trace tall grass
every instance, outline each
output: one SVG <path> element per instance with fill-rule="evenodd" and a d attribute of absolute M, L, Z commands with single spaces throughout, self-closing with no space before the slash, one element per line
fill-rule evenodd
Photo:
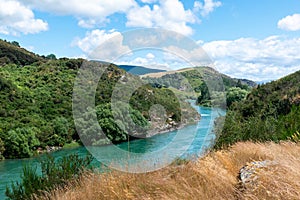
<path fill-rule="evenodd" d="M 43 198 L 48 199 L 80 200 L 83 199 L 91 200 L 102 199 L 194 199 L 293 199 L 299 199 L 300 193 L 300 144 L 285 142 L 279 144 L 271 143 L 256 143 L 247 142 L 243 143 L 237 143 L 228 149 L 212 152 L 203 158 L 180 165 L 173 165 L 155 172 L 140 174 L 129 174 L 115 171 L 103 174 L 86 173 L 79 181 L 70 183 L 67 188 L 54 191 Z M 238 178 L 239 171 L 246 163 L 261 160 L 273 160 L 277 164 L 257 171 L 258 178 L 255 182 L 255 187 L 247 189 L 240 190 L 240 182 Z"/>

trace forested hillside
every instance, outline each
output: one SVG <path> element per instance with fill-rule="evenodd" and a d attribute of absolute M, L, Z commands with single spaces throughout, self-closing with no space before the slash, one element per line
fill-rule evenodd
<path fill-rule="evenodd" d="M 226 98 L 227 106 L 229 106 L 235 101 L 240 101 L 250 92 L 251 88 L 257 85 L 252 81 L 244 79 L 235 79 L 230 77 L 223 74 L 220 74 L 212 68 L 206 67 L 199 67 L 183 70 L 179 70 L 178 72 L 170 73 L 166 73 L 165 75 L 156 77 L 152 75 L 150 77 L 144 76 L 143 79 L 149 82 L 152 86 L 157 87 L 174 88 L 180 91 L 194 91 L 196 96 L 190 98 L 196 98 L 198 103 L 205 106 L 211 106 L 213 102 L 216 106 L 222 98 Z M 212 80 L 211 84 L 213 88 L 213 91 L 209 91 L 205 80 L 209 80 L 208 79 Z M 216 80 L 220 77 L 222 80 L 220 81 Z"/>
<path fill-rule="evenodd" d="M 3 65 L 12 63 L 15 64 L 22 66 L 31 64 L 38 61 L 42 61 L 46 60 L 46 59 L 45 55 L 44 57 L 40 56 L 28 51 L 25 49 L 20 47 L 19 43 L 15 41 L 11 42 L 4 41 L 0 39 L 0 66 Z"/>
<path fill-rule="evenodd" d="M 253 140 L 254 141 L 270 141 L 268 140 L 277 141 L 292 138 L 296 139 L 299 135 L 300 127 L 300 71 L 288 76 L 272 82 L 257 87 L 249 94 L 245 100 L 233 104 L 227 113 L 225 123 L 223 130 L 219 131 L 219 139 L 216 145 L 218 147 L 229 145 L 239 141 Z"/>
<path fill-rule="evenodd" d="M 29 157 L 37 153 L 37 149 L 43 150 L 48 146 L 63 146 L 68 143 L 74 141 L 79 141 L 79 137 L 75 129 L 72 112 L 72 97 L 75 78 L 82 63 L 87 61 L 80 59 L 70 59 L 66 58 L 58 59 L 44 59 L 13 44 L 1 41 L 1 55 L 0 59 L 9 57 L 9 64 L 1 63 L 0 72 L 0 158 L 20 158 Z M 130 77 L 133 79 L 140 79 L 129 74 L 115 65 L 99 63 L 99 66 L 106 68 L 98 84 L 95 98 L 96 110 L 98 121 L 103 130 L 110 141 L 102 137 L 96 138 L 91 138 L 88 142 L 92 145 L 96 145 L 113 142 L 120 142 L 128 139 L 128 136 L 123 129 L 116 125 L 114 118 L 115 114 L 110 107 L 110 99 L 116 83 L 122 78 Z M 136 124 L 146 129 L 150 127 L 151 123 L 151 119 L 148 112 L 150 107 L 155 104 L 160 104 L 164 106 L 169 119 L 179 127 L 181 123 L 181 109 L 178 100 L 171 90 L 155 88 L 150 85 L 146 85 L 138 89 L 131 98 L 129 108 L 130 114 Z M 185 112 L 190 113 L 191 118 L 197 119 L 197 112 L 193 110 L 189 104 L 185 102 L 184 106 Z M 86 120 L 84 115 L 82 120 L 83 126 Z M 141 132 L 135 134 L 145 134 L 143 129 Z M 121 124 L 121 126 L 128 127 L 128 124 Z M 11 59 L 14 55 L 17 59 Z"/>

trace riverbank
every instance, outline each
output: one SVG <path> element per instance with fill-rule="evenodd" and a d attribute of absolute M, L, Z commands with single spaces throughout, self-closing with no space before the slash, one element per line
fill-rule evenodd
<path fill-rule="evenodd" d="M 141 134 L 137 134 L 137 137 L 132 137 L 131 140 L 139 139 L 148 138 L 161 134 L 163 134 L 174 131 L 182 129 L 187 126 L 196 124 L 200 121 L 201 117 L 201 113 L 197 110 L 197 105 L 195 104 L 195 100 L 190 100 L 189 102 L 191 105 L 195 110 L 195 112 L 193 116 L 192 116 L 184 114 L 182 115 L 187 117 L 181 119 L 181 123 L 177 123 L 170 117 L 168 117 L 165 121 L 162 119 L 157 117 L 153 117 L 151 123 L 150 121 L 151 127 L 143 137 L 138 136 Z M 47 146 L 46 149 L 37 149 L 37 154 L 49 153 L 64 149 L 72 148 L 82 146 L 80 143 L 81 142 L 73 141 L 72 142 L 64 145 L 63 147 L 59 146 Z M 104 142 L 101 146 L 111 145 L 113 143 L 107 139 L 108 140 L 104 140 Z M 183 112 L 187 112 L 187 110 L 183 110 Z M 123 142 L 118 142 L 121 143 L 126 141 L 121 141 Z"/>
<path fill-rule="evenodd" d="M 178 124 L 173 121 L 169 120 L 169 122 L 165 124 L 161 125 L 154 125 L 152 129 L 148 131 L 147 130 L 146 138 L 152 137 L 159 134 L 163 134 L 169 132 L 179 130 L 185 127 L 190 125 L 197 124 L 201 118 L 201 117 L 200 113 L 199 115 L 195 116 L 195 118 L 191 119 L 188 121 L 186 120 L 185 122 Z"/>
<path fill-rule="evenodd" d="M 174 164 L 168 167 L 154 172 L 141 174 L 131 174 L 114 171 L 109 173 L 101 174 L 87 173 L 77 182 L 73 182 L 65 189 L 57 190 L 40 199 L 66 199 L 79 200 L 84 199 L 88 200 L 107 199 L 170 199 L 174 200 L 185 199 L 298 199 L 300 195 L 300 186 L 298 182 L 300 179 L 300 173 L 298 169 L 300 165 L 300 143 L 283 142 L 279 144 L 271 143 L 256 143 L 246 142 L 244 143 L 237 143 L 230 148 L 212 152 L 194 162 L 180 162 L 184 164 Z M 256 173 L 256 177 L 252 183 L 254 187 L 243 187 L 238 177 L 241 169 L 250 162 L 268 160 L 272 161 L 277 164 L 259 169 Z"/>
<path fill-rule="evenodd" d="M 191 119 L 188 122 L 187 120 L 183 123 L 178 124 L 171 120 L 170 121 L 169 119 L 167 124 L 166 122 L 164 126 L 154 126 L 154 128 L 147 131 L 147 133 L 145 136 L 145 138 L 150 138 L 157 135 L 166 133 L 182 129 L 185 127 L 190 125 L 194 125 L 198 123 L 201 117 L 200 113 L 199 115 L 195 116 L 195 118 Z M 37 155 L 40 155 L 46 153 L 50 153 L 61 150 L 66 150 L 72 148 L 80 147 L 82 146 L 79 142 L 75 141 L 70 142 L 72 143 L 68 143 L 63 146 L 64 147 L 56 146 L 48 146 L 44 149 L 37 149 Z M 110 145 L 111 143 L 107 144 L 100 145 L 103 146 Z M 134 138 L 134 140 L 137 139 L 144 139 L 142 138 Z M 0 161 L 1 163 L 1 159 Z"/>
<path fill-rule="evenodd" d="M 216 111 L 209 108 L 197 107 L 196 110 L 203 115 L 198 123 L 193 125 L 188 125 L 182 128 L 181 131 L 186 133 L 186 137 L 182 140 L 176 141 L 177 146 L 185 149 L 188 148 L 187 154 L 196 156 L 203 154 L 202 150 L 202 146 L 206 146 L 210 139 L 213 122 L 216 117 L 219 116 L 219 112 Z M 37 166 L 37 170 L 40 171 L 39 163 L 40 159 L 43 155 L 26 159 L 14 159 L 12 160 L 8 159 L 0 162 L 0 199 L 5 199 L 4 193 L 7 186 L 16 181 L 20 181 L 20 176 L 22 172 L 22 168 L 24 165 Z M 172 131 L 162 134 L 158 134 L 150 138 L 132 140 L 130 143 L 130 151 L 143 154 L 159 151 L 167 145 L 176 135 L 178 131 Z M 116 146 L 121 149 L 127 150 L 128 146 L 127 142 L 118 144 L 95 147 L 98 152 L 103 152 L 105 162 L 112 163 L 125 159 L 118 154 L 112 153 Z M 83 147 L 76 148 L 64 149 L 50 153 L 57 159 L 72 154 L 78 154 L 84 157 L 88 153 L 87 149 Z M 167 151 L 165 157 L 176 158 L 175 151 Z M 101 160 L 95 160 L 94 167 L 99 168 Z M 148 156 L 143 159 L 148 160 Z M 194 141 L 191 145 L 190 141 Z M 193 133 L 196 131 L 196 135 Z"/>

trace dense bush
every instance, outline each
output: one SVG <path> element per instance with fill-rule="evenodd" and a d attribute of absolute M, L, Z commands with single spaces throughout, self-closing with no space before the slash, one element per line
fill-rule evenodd
<path fill-rule="evenodd" d="M 0 137 L 0 162 L 3 158 L 4 160 L 4 158 L 3 154 L 5 150 L 4 143 Z"/>
<path fill-rule="evenodd" d="M 225 123 L 223 129 L 217 131 L 219 136 L 216 146 L 218 148 L 232 144 L 238 141 L 244 141 L 248 140 L 257 141 L 274 141 L 276 142 L 290 138 L 294 133 L 300 130 L 300 70 L 298 72 L 278 80 L 258 87 L 252 90 L 245 100 L 233 103 L 226 115 Z"/>
<path fill-rule="evenodd" d="M 80 68 L 84 61 L 83 59 L 76 59 L 60 58 L 62 59 L 41 60 L 30 65 L 24 66 L 18 63 L 4 65 L 0 67 L 0 139 L 4 144 L 0 151 L 1 157 L 12 158 L 20 158 L 29 157 L 36 153 L 37 148 L 46 149 L 47 146 L 62 146 L 73 141 L 79 141 L 79 136 L 77 133 L 73 119 L 72 106 L 72 99 L 74 82 Z M 142 127 L 147 127 L 149 118 L 148 109 L 154 104 L 160 104 L 165 107 L 169 116 L 173 118 L 176 122 L 180 122 L 180 106 L 176 100 L 176 96 L 170 90 L 154 88 L 150 85 L 146 85 L 138 89 L 130 100 L 130 116 L 135 124 L 120 124 L 121 118 L 117 124 L 112 116 L 111 108 L 106 106 L 111 102 L 111 97 L 116 85 L 123 77 L 132 79 L 134 81 L 140 81 L 139 77 L 128 74 L 123 70 L 112 64 L 92 62 L 99 67 L 98 68 L 105 69 L 98 83 L 95 98 L 95 106 L 99 109 L 106 107 L 103 111 L 105 115 L 101 116 L 101 111 L 98 111 L 98 120 L 106 135 L 112 141 L 102 138 L 98 138 L 90 143 L 97 145 L 104 143 L 117 142 L 121 142 L 128 139 L 127 133 L 123 129 L 130 131 L 134 128 L 140 128 L 136 133 L 145 132 Z M 95 126 L 91 126 L 83 119 L 82 123 L 86 125 L 86 131 L 91 133 Z M 128 93 L 129 89 L 125 87 L 120 93 Z M 9 51 L 16 51 L 17 46 L 10 47 Z M 187 106 L 187 112 L 192 110 L 191 106 Z M 88 115 L 88 112 L 82 111 L 82 115 Z M 122 109 L 128 108 L 125 106 L 118 106 Z M 152 91 L 151 95 L 146 91 Z"/>
<path fill-rule="evenodd" d="M 36 136 L 37 135 L 39 131 L 38 129 L 34 127 L 29 127 L 31 128 L 16 128 L 18 129 L 8 131 L 8 132 L 5 138 L 5 149 L 4 156 L 8 158 L 12 158 L 16 157 L 23 158 L 29 157 L 33 155 L 33 151 L 40 145 L 40 143 Z"/>

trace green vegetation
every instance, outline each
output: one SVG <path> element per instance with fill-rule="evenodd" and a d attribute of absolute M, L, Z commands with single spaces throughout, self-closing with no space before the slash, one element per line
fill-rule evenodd
<path fill-rule="evenodd" d="M 13 64 L 5 65 L 0 68 L 0 102 L 4 102 L 0 104 L 0 137 L 4 143 L 5 150 L 2 155 L 7 158 L 22 158 L 32 156 L 37 147 L 45 148 L 47 146 L 62 146 L 66 143 L 70 142 L 76 138 L 74 126 L 72 119 L 72 95 L 73 81 L 77 72 L 68 66 L 69 62 L 76 63 L 81 60 L 61 60 L 59 61 L 49 61 L 46 63 L 36 63 L 32 65 L 23 67 Z"/>
<path fill-rule="evenodd" d="M 214 69 L 207 67 L 198 67 L 198 68 L 189 70 L 185 70 L 181 71 L 171 74 L 167 74 L 161 77 L 156 78 L 146 77 L 142 78 L 148 82 L 154 87 L 161 88 L 174 88 L 186 94 L 190 98 L 196 99 L 198 104 L 205 106 L 218 105 L 222 106 L 222 99 L 226 98 L 227 106 L 230 106 L 233 102 L 243 100 L 255 84 L 254 82 L 248 80 L 242 79 L 234 79 L 223 74 L 218 74 Z M 206 82 L 209 82 L 212 91 L 210 92 Z M 222 81 L 218 81 L 218 77 L 222 77 Z M 195 96 L 190 95 L 194 91 Z"/>
<path fill-rule="evenodd" d="M 291 139 L 290 140 L 297 143 L 300 142 L 300 134 L 298 131 L 296 132 L 289 138 L 287 139 Z"/>
<path fill-rule="evenodd" d="M 4 143 L 0 137 L 0 160 L 4 159 L 4 158 L 3 154 L 5 150 Z"/>
<path fill-rule="evenodd" d="M 283 78 L 264 85 L 259 86 L 250 93 L 244 101 L 233 103 L 227 113 L 223 130 L 218 130 L 219 138 L 216 144 L 217 149 L 223 146 L 230 145 L 238 141 L 244 141 L 248 140 L 257 141 L 273 141 L 277 142 L 281 140 L 285 140 L 291 138 L 296 138 L 295 132 L 296 134 L 300 129 L 300 71 Z"/>
<path fill-rule="evenodd" d="M 4 41 L 0 41 L 0 59 L 6 56 L 10 58 L 9 64 L 1 63 L 0 72 L 0 159 L 7 158 L 22 158 L 29 157 L 36 154 L 39 148 L 39 151 L 47 148 L 47 146 L 63 146 L 72 142 L 81 142 L 74 125 L 72 109 L 72 100 L 74 81 L 83 62 L 92 63 L 79 59 L 72 59 L 64 58 L 56 59 L 54 55 L 50 55 L 48 59 L 38 56 L 19 47 L 17 45 L 8 43 Z M 123 104 L 115 106 L 120 110 L 112 110 L 110 105 L 113 92 L 121 79 L 123 83 L 129 80 L 140 81 L 139 77 L 127 73 L 113 64 L 93 62 L 104 71 L 98 83 L 95 98 L 95 105 L 98 121 L 109 141 L 102 135 L 95 135 L 96 126 L 89 124 L 88 120 L 93 112 L 93 108 L 88 108 L 82 111 L 82 119 L 78 119 L 87 132 L 81 134 L 89 144 L 96 145 L 126 141 L 128 137 L 127 133 L 138 137 L 142 137 L 149 126 L 150 121 L 149 110 L 154 104 L 159 104 L 165 107 L 167 116 L 173 120 L 178 126 L 191 120 L 182 121 L 180 105 L 176 96 L 170 89 L 165 89 L 155 88 L 150 85 L 141 86 L 131 97 L 128 101 L 130 105 Z M 187 115 L 195 120 L 198 113 L 185 101 L 182 112 L 191 114 Z M 124 110 L 128 110 L 134 124 L 125 124 L 121 114 Z M 119 91 L 120 94 L 129 93 L 130 87 L 125 84 L 125 88 Z M 14 54 L 15 57 L 9 57 Z"/>
<path fill-rule="evenodd" d="M 20 47 L 19 43 L 15 41 L 11 42 L 7 42 L 0 39 L 0 66 L 7 64 L 15 64 L 23 66 L 32 64 L 35 62 L 40 61 L 44 61 L 44 58 L 40 56 L 28 51 L 25 49 Z"/>
<path fill-rule="evenodd" d="M 64 149 L 66 149 L 80 147 L 80 146 L 79 142 L 73 141 L 70 143 L 68 143 L 63 146 Z"/>
<path fill-rule="evenodd" d="M 74 180 L 79 178 L 86 169 L 90 168 L 90 165 L 93 159 L 94 158 L 90 155 L 83 158 L 80 157 L 76 154 L 71 154 L 73 155 L 66 156 L 56 161 L 54 157 L 49 154 L 45 159 L 41 161 L 41 176 L 38 172 L 36 167 L 30 166 L 23 166 L 23 173 L 21 177 L 22 181 L 20 182 L 12 183 L 11 188 L 7 187 L 6 190 L 6 195 L 8 199 L 15 200 L 31 199 L 33 196 L 31 195 L 40 195 L 46 192 L 49 192 L 55 188 L 62 187 L 67 184 L 70 180 Z"/>

